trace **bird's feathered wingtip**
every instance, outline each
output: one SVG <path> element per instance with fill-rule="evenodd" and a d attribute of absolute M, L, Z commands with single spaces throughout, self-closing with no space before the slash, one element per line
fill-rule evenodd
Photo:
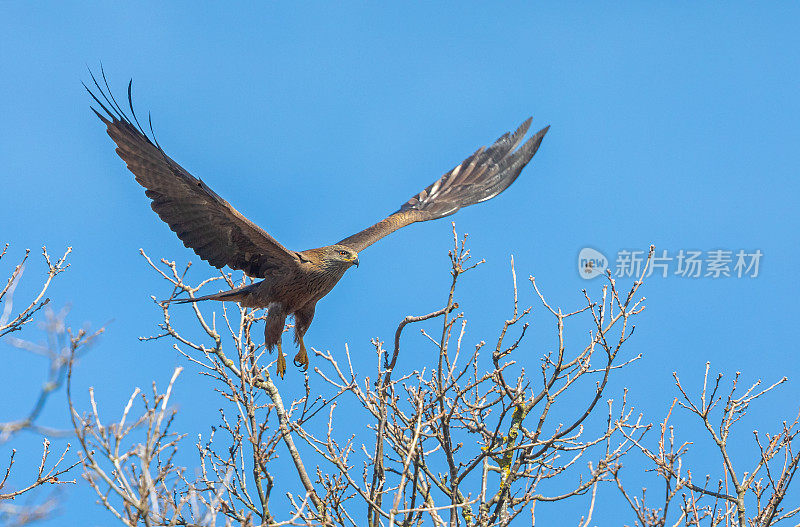
<path fill-rule="evenodd" d="M 108 126 L 122 123 L 133 128 L 145 138 L 161 150 L 155 135 L 150 114 L 148 116 L 149 135 L 140 123 L 136 114 L 132 100 L 132 79 L 130 79 L 127 87 L 128 109 L 131 117 L 116 100 L 101 63 L 100 68 L 100 77 L 102 85 L 92 70 L 86 66 L 97 93 L 90 88 L 84 81 L 80 82 L 98 106 L 102 109 L 102 113 L 93 106 L 89 106 L 95 114 Z"/>
<path fill-rule="evenodd" d="M 100 76 L 103 81 L 103 88 L 91 68 L 87 67 L 90 77 L 97 91 L 97 94 L 83 81 L 80 82 L 92 98 L 105 114 L 103 116 L 96 108 L 91 107 L 97 116 L 105 122 L 124 121 L 128 121 L 124 112 L 115 99 L 111 90 L 102 64 L 100 66 Z"/>
<path fill-rule="evenodd" d="M 550 129 L 550 125 L 548 124 L 533 135 L 528 141 L 529 143 L 536 144 L 530 156 L 532 158 L 538 149 L 543 139 Z"/>
<path fill-rule="evenodd" d="M 549 129 L 549 125 L 540 130 L 524 141 L 532 122 L 532 117 L 528 117 L 515 131 L 505 133 L 489 146 L 480 148 L 456 167 L 403 205 L 398 212 L 413 210 L 427 213 L 430 219 L 447 216 L 466 206 L 485 201 L 497 195 L 510 186 L 517 178 L 523 169 L 532 159 Z"/>

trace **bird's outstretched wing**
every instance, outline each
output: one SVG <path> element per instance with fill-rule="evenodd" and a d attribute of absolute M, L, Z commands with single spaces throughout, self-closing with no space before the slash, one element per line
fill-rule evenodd
<path fill-rule="evenodd" d="M 150 124 L 152 140 L 140 125 L 133 108 L 130 82 L 128 88 L 128 105 L 130 109 L 130 119 L 113 97 L 103 74 L 105 91 L 92 75 L 97 94 L 83 84 L 104 113 L 92 108 L 107 127 L 107 132 L 117 145 L 116 151 L 141 185 L 146 189 L 145 194 L 152 200 L 151 207 L 188 247 L 204 260 L 218 268 L 227 267 L 243 271 L 250 276 L 263 278 L 271 270 L 297 265 L 299 261 L 296 253 L 285 248 L 266 232 L 246 218 L 199 179 L 194 177 L 164 153 L 156 141 Z"/>
<path fill-rule="evenodd" d="M 487 200 L 497 195 L 510 186 L 536 152 L 549 126 L 539 131 L 520 146 L 532 122 L 529 117 L 514 133 L 506 133 L 489 147 L 482 147 L 461 163 L 407 202 L 397 211 L 381 221 L 339 242 L 358 252 L 398 229 L 415 222 L 431 220 L 447 216 L 464 207 Z"/>

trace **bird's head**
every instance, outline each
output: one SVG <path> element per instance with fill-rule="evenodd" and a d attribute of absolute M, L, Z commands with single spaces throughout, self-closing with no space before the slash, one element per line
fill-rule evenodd
<path fill-rule="evenodd" d="M 349 247 L 342 245 L 332 245 L 325 248 L 325 260 L 331 265 L 345 269 L 347 269 L 354 265 L 358 268 L 359 262 L 358 253 Z"/>

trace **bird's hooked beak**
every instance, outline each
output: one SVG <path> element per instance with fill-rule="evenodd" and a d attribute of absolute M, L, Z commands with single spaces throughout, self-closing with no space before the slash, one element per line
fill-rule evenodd
<path fill-rule="evenodd" d="M 352 263 L 357 267 L 359 267 L 359 259 L 356 255 L 352 261 Z"/>

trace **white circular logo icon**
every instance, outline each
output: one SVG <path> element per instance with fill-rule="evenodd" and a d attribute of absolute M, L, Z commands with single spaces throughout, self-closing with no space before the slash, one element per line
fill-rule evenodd
<path fill-rule="evenodd" d="M 579 252 L 578 259 L 578 270 L 581 277 L 585 279 L 591 279 L 604 274 L 608 266 L 608 260 L 604 255 L 595 249 L 586 247 Z"/>

